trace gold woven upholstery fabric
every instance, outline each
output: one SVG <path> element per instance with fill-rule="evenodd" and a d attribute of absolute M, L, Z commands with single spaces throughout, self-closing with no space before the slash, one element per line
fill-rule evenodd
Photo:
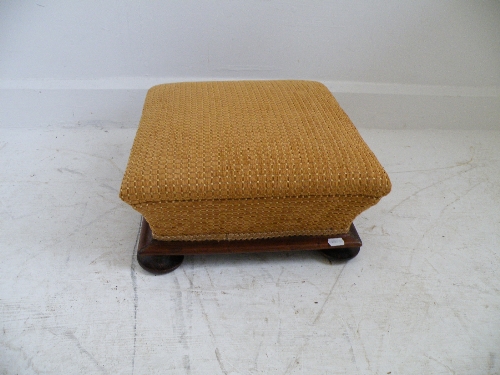
<path fill-rule="evenodd" d="M 328 89 L 317 81 L 242 81 L 173 83 L 154 86 L 148 91 L 139 125 L 121 187 L 120 197 L 143 215 L 151 226 L 154 238 L 162 240 L 229 240 L 301 235 L 329 235 L 345 233 L 356 216 L 377 202 L 391 190 L 391 183 L 386 173 Z"/>

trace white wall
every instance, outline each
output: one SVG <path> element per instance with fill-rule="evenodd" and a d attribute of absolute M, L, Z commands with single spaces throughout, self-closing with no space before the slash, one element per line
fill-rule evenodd
<path fill-rule="evenodd" d="M 146 89 L 156 83 L 187 80 L 233 79 L 315 79 L 327 84 L 358 126 L 373 127 L 500 128 L 500 4 L 499 0 L 353 1 L 246 0 L 122 1 L 38 1 L 0 1 L 0 127 L 68 124 L 99 125 L 112 123 L 127 126 L 136 126 Z"/>

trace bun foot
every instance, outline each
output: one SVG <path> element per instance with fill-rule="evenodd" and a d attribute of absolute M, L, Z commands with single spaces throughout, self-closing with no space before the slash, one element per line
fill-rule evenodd
<path fill-rule="evenodd" d="M 184 259 L 184 255 L 172 254 L 174 255 L 165 254 L 161 241 L 158 241 L 152 238 L 152 233 L 149 225 L 146 220 L 142 218 L 137 254 L 137 259 L 140 266 L 147 271 L 156 274 L 165 274 L 173 271 L 180 266 Z"/>
<path fill-rule="evenodd" d="M 146 255 L 138 252 L 137 259 L 141 267 L 146 270 L 152 273 L 157 274 L 163 274 L 171 272 L 178 268 L 184 260 L 184 256 L 180 255 Z"/>
<path fill-rule="evenodd" d="M 360 249 L 360 247 L 351 247 L 347 248 L 339 248 L 335 249 L 321 250 L 321 252 L 324 256 L 330 260 L 339 261 L 343 261 L 348 260 L 353 258 L 359 253 Z"/>

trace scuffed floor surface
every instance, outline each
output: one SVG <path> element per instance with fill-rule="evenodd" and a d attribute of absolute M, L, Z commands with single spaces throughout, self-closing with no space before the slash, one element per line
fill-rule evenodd
<path fill-rule="evenodd" d="M 161 276 L 150 275 L 139 267 L 134 254 L 140 216 L 118 199 L 118 189 L 135 132 L 132 128 L 52 128 L 0 130 L 0 286 L 0 374 L 384 374 L 500 374 L 500 131 L 450 131 L 362 130 L 362 134 L 389 173 L 393 183 L 393 192 L 354 221 L 364 242 L 359 256 L 347 263 L 331 264 L 315 252 L 198 256 L 188 257 L 176 272 Z"/>

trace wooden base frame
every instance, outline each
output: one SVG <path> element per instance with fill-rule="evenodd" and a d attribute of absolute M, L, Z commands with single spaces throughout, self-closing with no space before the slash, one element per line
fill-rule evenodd
<path fill-rule="evenodd" d="M 353 224 L 352 224 L 348 233 L 332 236 L 295 236 L 265 239 L 222 241 L 162 241 L 154 239 L 149 225 L 143 216 L 137 253 L 137 259 L 142 268 L 156 274 L 168 273 L 179 267 L 183 260 L 185 255 L 239 253 L 276 252 L 285 251 L 318 250 L 329 259 L 337 261 L 343 261 L 353 258 L 359 253 L 362 242 Z M 343 239 L 343 245 L 330 245 L 328 239 Z"/>

